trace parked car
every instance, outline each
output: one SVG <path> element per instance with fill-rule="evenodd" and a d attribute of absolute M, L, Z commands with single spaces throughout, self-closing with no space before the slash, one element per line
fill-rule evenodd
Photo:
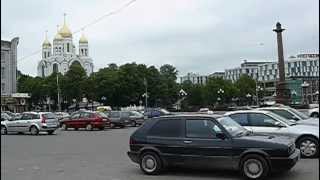
<path fill-rule="evenodd" d="M 265 177 L 272 171 L 285 171 L 290 169 L 296 164 L 300 157 L 300 151 L 295 148 L 295 144 L 291 138 L 282 136 L 254 135 L 230 118 L 225 116 L 203 115 L 176 115 L 156 118 L 151 121 L 146 121 L 143 126 L 136 130 L 130 137 L 130 149 L 127 153 L 131 160 L 140 165 L 141 170 L 146 174 L 151 175 L 158 174 L 165 168 L 173 166 L 184 166 L 196 168 L 208 168 L 231 169 L 241 171 L 244 176 L 251 179 L 257 179 Z"/>
<path fill-rule="evenodd" d="M 147 116 L 146 118 L 143 114 L 136 111 L 129 111 L 129 118 L 131 122 L 131 125 L 135 127 L 135 126 L 140 125 L 142 125 L 147 118 Z"/>
<path fill-rule="evenodd" d="M 168 111 L 164 109 L 158 108 L 149 108 L 144 111 L 144 115 L 149 118 L 158 117 L 168 115 L 169 115 L 173 114 Z"/>
<path fill-rule="evenodd" d="M 308 117 L 307 115 L 293 108 L 286 106 L 281 106 L 279 107 L 273 107 L 257 108 L 260 110 L 269 111 L 274 113 L 288 120 L 292 120 L 297 123 L 299 124 L 314 125 L 318 125 L 319 127 L 319 119 L 313 118 Z"/>
<path fill-rule="evenodd" d="M 71 116 L 66 112 L 56 112 L 55 114 L 57 117 L 60 122 L 61 120 L 69 118 Z"/>
<path fill-rule="evenodd" d="M 67 130 L 70 128 L 75 128 L 73 129 L 77 130 L 81 128 L 84 128 L 89 131 L 94 130 L 92 129 L 96 128 L 100 130 L 104 130 L 106 126 L 107 127 L 110 127 L 110 121 L 109 119 L 104 113 L 100 112 L 96 112 L 84 110 L 80 110 L 82 111 L 75 112 L 71 114 L 69 118 L 65 119 L 64 119 L 60 122 L 61 124 L 62 129 Z"/>
<path fill-rule="evenodd" d="M 108 116 L 111 121 L 111 126 L 110 124 L 111 128 L 113 128 L 117 127 L 124 128 L 126 126 L 131 124 L 132 123 L 130 117 L 130 112 L 128 111 L 112 111 L 108 113 Z"/>
<path fill-rule="evenodd" d="M 1 113 L 1 121 L 9 120 L 13 118 L 6 113 L 2 112 Z"/>
<path fill-rule="evenodd" d="M 317 118 L 319 121 L 319 107 L 315 108 L 313 108 L 308 111 L 309 116 L 315 118 Z"/>
<path fill-rule="evenodd" d="M 11 118 L 11 119 L 3 121 L 1 121 L 1 134 L 8 134 L 6 133 L 11 132 L 24 133 L 29 132 L 33 135 L 37 135 L 41 132 L 46 132 L 49 134 L 53 134 L 55 130 L 59 127 L 58 125 L 58 121 L 56 117 L 53 113 L 49 112 L 23 112 L 21 118 L 19 119 Z"/>
<path fill-rule="evenodd" d="M 288 136 L 294 138 L 296 146 L 299 148 L 303 157 L 310 157 L 308 158 L 318 157 L 319 151 L 319 126 L 313 126 L 295 123 L 273 113 L 268 111 L 256 110 L 248 110 L 244 111 L 239 111 L 229 112 L 225 114 L 233 119 L 248 130 L 253 132 L 257 134 L 282 135 Z"/>

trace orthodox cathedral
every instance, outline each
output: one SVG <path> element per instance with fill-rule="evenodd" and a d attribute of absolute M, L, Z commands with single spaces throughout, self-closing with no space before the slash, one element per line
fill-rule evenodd
<path fill-rule="evenodd" d="M 68 71 L 70 66 L 74 63 L 79 63 L 83 67 L 86 72 L 88 76 L 93 72 L 93 61 L 89 55 L 89 50 L 88 41 L 82 32 L 82 34 L 79 40 L 78 55 L 76 52 L 76 48 L 73 42 L 72 34 L 64 18 L 64 23 L 62 28 L 57 30 L 57 34 L 55 36 L 53 40 L 53 44 L 51 44 L 46 34 L 45 40 L 42 45 L 42 58 L 37 67 L 38 72 L 38 76 L 43 77 L 48 76 L 54 72 L 59 72 L 64 74 Z"/>

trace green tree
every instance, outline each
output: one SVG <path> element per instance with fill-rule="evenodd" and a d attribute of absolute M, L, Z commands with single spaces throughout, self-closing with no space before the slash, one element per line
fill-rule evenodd
<path fill-rule="evenodd" d="M 70 67 L 68 72 L 65 75 L 62 81 L 61 82 L 61 87 L 63 95 L 67 100 L 68 102 L 72 102 L 73 97 L 79 101 L 80 101 L 83 96 L 87 94 L 86 92 L 87 92 L 83 85 L 84 85 L 87 78 L 85 70 L 82 67 L 79 63 L 73 63 Z"/>
<path fill-rule="evenodd" d="M 176 81 L 177 79 L 177 74 L 178 72 L 174 66 L 167 64 L 166 64 L 160 67 L 160 86 L 159 93 L 161 96 L 161 98 L 160 105 L 167 108 L 174 104 L 177 100 L 179 95 L 178 94 L 179 88 Z"/>

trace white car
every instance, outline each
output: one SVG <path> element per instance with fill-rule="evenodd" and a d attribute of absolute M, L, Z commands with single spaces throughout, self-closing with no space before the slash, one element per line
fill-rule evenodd
<path fill-rule="evenodd" d="M 313 108 L 308 111 L 309 116 L 315 118 L 319 118 L 319 107 L 315 108 Z"/>
<path fill-rule="evenodd" d="M 299 148 L 303 157 L 318 157 L 319 151 L 319 126 L 314 126 L 299 124 L 295 123 L 273 113 L 268 111 L 258 110 L 245 110 L 241 111 L 235 111 L 226 113 L 225 115 L 230 117 L 248 130 L 256 134 L 260 134 L 279 135 L 288 136 L 295 139 L 295 143 L 297 148 Z"/>
<path fill-rule="evenodd" d="M 258 110 L 270 111 L 282 117 L 288 119 L 286 120 L 291 120 L 299 124 L 311 125 L 315 125 L 319 126 L 319 119 L 310 117 L 307 115 L 295 109 L 288 106 L 273 106 L 275 107 L 270 107 L 258 108 Z"/>
<path fill-rule="evenodd" d="M 46 132 L 49 134 L 53 134 L 55 130 L 59 127 L 59 125 L 57 117 L 53 113 L 49 112 L 24 112 L 19 120 L 14 118 L 7 120 L 1 121 L 1 134 L 4 135 L 8 133 L 9 132 L 24 133 L 29 132 L 33 135 L 37 135 L 41 132 Z"/>

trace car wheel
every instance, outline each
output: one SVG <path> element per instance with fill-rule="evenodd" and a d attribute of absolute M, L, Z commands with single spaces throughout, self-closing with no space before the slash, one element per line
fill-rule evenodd
<path fill-rule="evenodd" d="M 62 124 L 62 129 L 66 131 L 68 130 L 68 128 L 66 124 Z"/>
<path fill-rule="evenodd" d="M 311 114 L 310 117 L 317 118 L 319 117 L 319 114 L 315 112 Z"/>
<path fill-rule="evenodd" d="M 106 128 L 104 127 L 100 127 L 99 130 L 104 130 Z"/>
<path fill-rule="evenodd" d="M 1 135 L 6 135 L 7 133 L 7 128 L 5 126 L 1 126 Z"/>
<path fill-rule="evenodd" d="M 86 130 L 90 131 L 94 129 L 93 128 L 91 124 L 87 124 L 86 126 Z"/>
<path fill-rule="evenodd" d="M 146 152 L 141 156 L 140 163 L 140 167 L 142 171 L 146 174 L 150 175 L 154 175 L 159 174 L 162 169 L 162 164 L 161 160 L 158 155 L 152 152 Z"/>
<path fill-rule="evenodd" d="M 39 134 L 39 130 L 36 126 L 32 126 L 31 125 L 30 130 L 31 135 L 38 135 Z"/>
<path fill-rule="evenodd" d="M 52 135 L 54 132 L 54 130 L 51 130 L 47 131 L 49 135 Z"/>
<path fill-rule="evenodd" d="M 78 131 L 78 128 L 74 128 L 75 131 Z"/>
<path fill-rule="evenodd" d="M 242 160 L 241 167 L 242 174 L 247 178 L 250 179 L 261 179 L 267 176 L 269 172 L 269 166 L 267 162 L 262 156 L 253 154 L 252 155 L 248 155 Z"/>
<path fill-rule="evenodd" d="M 318 140 L 312 137 L 304 137 L 300 139 L 299 139 L 297 143 L 297 146 L 300 150 L 301 154 L 302 157 L 309 158 L 313 158 L 318 156 L 319 150 L 319 144 Z"/>

